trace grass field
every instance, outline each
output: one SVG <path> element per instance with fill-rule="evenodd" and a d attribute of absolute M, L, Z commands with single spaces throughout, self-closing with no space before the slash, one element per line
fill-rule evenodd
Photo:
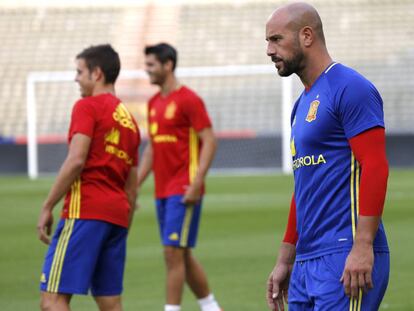
<path fill-rule="evenodd" d="M 275 260 L 279 243 L 284 229 L 292 187 L 292 177 L 273 176 L 239 176 L 235 177 L 213 176 L 208 179 L 208 194 L 205 201 L 198 246 L 194 252 L 206 269 L 212 289 L 226 311 L 267 311 L 265 303 L 265 282 Z M 40 272 L 46 247 L 38 241 L 35 228 L 40 207 L 53 180 L 45 179 L 33 182 L 21 177 L 0 177 L 0 311 L 36 310 L 38 305 L 38 289 Z M 384 220 L 391 250 L 391 277 L 388 290 L 380 310 L 414 310 L 414 250 L 413 246 L 414 232 L 414 171 L 392 170 L 390 177 Z M 155 219 L 151 182 L 147 182 L 140 200 L 142 208 L 136 215 L 128 243 L 128 252 L 125 279 L 124 310 L 162 311 L 164 296 L 164 268 Z M 97 310 L 91 298 L 78 296 L 73 299 L 72 310 Z M 190 292 L 186 289 L 182 311 L 197 311 L 198 307 Z M 56 220 L 60 206 L 56 210 Z"/>

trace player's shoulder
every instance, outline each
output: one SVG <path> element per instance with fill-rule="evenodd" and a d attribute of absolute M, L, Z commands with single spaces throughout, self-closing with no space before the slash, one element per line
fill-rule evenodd
<path fill-rule="evenodd" d="M 150 104 L 157 100 L 161 95 L 160 91 L 157 92 L 152 96 L 149 98 L 148 103 Z"/>
<path fill-rule="evenodd" d="M 184 99 L 188 99 L 189 100 L 194 99 L 201 100 L 200 96 L 192 89 L 187 86 L 183 85 L 179 90 L 178 95 Z"/>
<path fill-rule="evenodd" d="M 360 73 L 354 69 L 339 63 L 333 63 L 325 72 L 327 81 L 332 89 L 343 89 L 350 86 L 353 87 L 357 87 L 360 89 L 367 87 L 371 88 L 372 84 L 369 80 Z"/>

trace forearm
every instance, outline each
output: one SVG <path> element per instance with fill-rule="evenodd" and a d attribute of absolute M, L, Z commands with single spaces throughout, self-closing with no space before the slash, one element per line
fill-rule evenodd
<path fill-rule="evenodd" d="M 381 217 L 379 216 L 364 216 L 360 215 L 358 218 L 358 222 L 354 241 L 354 245 L 372 245 L 376 235 L 380 221 Z"/>
<path fill-rule="evenodd" d="M 296 246 L 290 243 L 282 242 L 280 246 L 276 265 L 277 264 L 284 264 L 291 265 L 295 262 L 296 254 Z"/>
<path fill-rule="evenodd" d="M 203 183 L 212 162 L 217 148 L 217 144 L 216 140 L 214 136 L 211 136 L 203 140 L 202 146 L 200 152 L 199 163 L 197 171 L 193 181 L 193 183 L 200 184 L 200 185 Z"/>
<path fill-rule="evenodd" d="M 153 154 L 152 147 L 150 142 L 148 142 L 148 144 L 143 152 L 138 171 L 138 180 L 137 184 L 139 189 L 150 173 L 152 169 L 153 158 Z"/>
<path fill-rule="evenodd" d="M 83 166 L 83 162 L 73 158 L 68 157 L 63 164 L 49 193 L 43 205 L 44 208 L 52 210 L 54 207 L 60 200 L 70 189 L 71 186 L 76 179 L 80 174 L 82 170 Z"/>

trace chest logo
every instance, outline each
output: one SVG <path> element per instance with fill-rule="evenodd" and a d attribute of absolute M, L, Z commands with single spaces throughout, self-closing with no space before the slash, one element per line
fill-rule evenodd
<path fill-rule="evenodd" d="M 319 100 L 315 100 L 310 103 L 310 105 L 309 110 L 307 116 L 305 120 L 308 122 L 312 122 L 312 121 L 316 120 L 317 112 L 320 102 Z"/>
<path fill-rule="evenodd" d="M 165 119 L 172 119 L 174 118 L 177 107 L 175 102 L 173 101 L 167 105 L 164 115 Z"/>
<path fill-rule="evenodd" d="M 158 130 L 158 123 L 156 122 L 152 122 L 154 123 L 150 123 L 149 129 L 150 131 L 150 135 L 154 136 L 155 135 L 157 134 Z"/>
<path fill-rule="evenodd" d="M 156 112 L 155 108 L 152 108 L 150 111 L 150 115 L 151 117 L 155 117 L 156 116 Z"/>

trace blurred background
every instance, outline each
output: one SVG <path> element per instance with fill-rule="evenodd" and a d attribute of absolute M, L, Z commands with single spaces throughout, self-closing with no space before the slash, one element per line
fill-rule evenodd
<path fill-rule="evenodd" d="M 219 148 L 212 168 L 219 174 L 210 174 L 207 180 L 208 193 L 204 199 L 204 213 L 196 253 L 208 273 L 211 286 L 225 311 L 267 311 L 264 295 L 266 279 L 275 261 L 279 244 L 284 232 L 293 183 L 292 176 L 279 174 L 282 164 L 283 109 L 282 103 L 284 79 L 280 78 L 266 54 L 265 23 L 272 11 L 286 1 L 223 0 L 215 1 L 63 0 L 0 0 L 0 311 L 38 310 L 39 299 L 38 284 L 46 248 L 37 238 L 35 226 L 40 208 L 53 182 L 53 174 L 57 171 L 66 155 L 66 138 L 72 106 L 79 97 L 78 87 L 74 81 L 74 59 L 79 52 L 90 45 L 109 43 L 120 53 L 123 70 L 117 84 L 118 95 L 139 121 L 145 144 L 146 130 L 146 101 L 158 89 L 149 84 L 143 71 L 143 50 L 146 45 L 166 41 L 176 46 L 179 53 L 178 67 L 182 82 L 195 90 L 203 97 L 219 138 Z M 391 251 L 391 273 L 389 287 L 380 309 L 398 311 L 414 310 L 413 264 L 414 250 L 409 241 L 413 231 L 414 175 L 414 0 L 310 0 L 322 17 L 328 48 L 334 59 L 359 71 L 374 83 L 383 97 L 387 132 L 387 152 L 391 166 L 384 220 Z M 135 217 L 132 231 L 129 236 L 123 300 L 125 310 L 160 311 L 164 303 L 164 265 L 157 227 L 153 198 L 153 184 L 151 180 L 145 183 L 139 198 L 141 208 Z M 34 121 L 37 126 L 38 167 L 41 177 L 34 182 L 26 177 L 28 166 L 27 152 L 28 120 Z M 78 311 L 97 310 L 91 297 L 74 297 L 71 309 Z M 197 303 L 187 287 L 184 294 L 183 311 L 198 311 Z M 297 77 L 292 77 L 291 101 L 302 92 L 303 87 Z M 27 103 L 36 104 L 36 109 L 27 114 Z M 59 217 L 60 206 L 55 207 L 55 223 Z"/>
<path fill-rule="evenodd" d="M 25 173 L 27 169 L 27 85 L 30 72 L 63 72 L 72 81 L 33 81 L 37 116 L 36 120 L 39 152 L 38 164 L 40 173 L 56 172 L 66 153 L 66 135 L 72 106 L 79 96 L 77 86 L 73 81 L 74 59 L 79 52 L 90 45 L 109 43 L 120 53 L 123 70 L 143 70 L 143 50 L 146 45 L 163 41 L 173 44 L 179 51 L 179 69 L 195 69 L 201 67 L 198 75 L 181 78 L 182 82 L 194 89 L 204 98 L 220 140 L 218 153 L 213 166 L 219 170 L 234 169 L 240 171 L 248 169 L 277 170 L 281 168 L 281 115 L 282 81 L 266 55 L 265 23 L 272 10 L 285 1 L 190 1 L 88 1 L 70 0 L 48 1 L 0 0 L 0 151 L 2 157 L 0 173 Z M 315 0 L 311 2 L 319 11 L 323 21 L 328 47 L 334 59 L 359 71 L 374 83 L 383 97 L 388 139 L 388 154 L 391 165 L 395 167 L 414 166 L 414 78 L 414 2 L 410 0 Z M 137 118 L 145 137 L 146 117 L 146 101 L 157 89 L 149 85 L 145 77 L 119 78 L 117 86 L 118 95 Z M 293 100 L 302 92 L 302 84 L 294 77 Z M 235 66 L 236 73 L 225 76 L 227 66 Z M 208 75 L 209 70 L 223 74 Z"/>

